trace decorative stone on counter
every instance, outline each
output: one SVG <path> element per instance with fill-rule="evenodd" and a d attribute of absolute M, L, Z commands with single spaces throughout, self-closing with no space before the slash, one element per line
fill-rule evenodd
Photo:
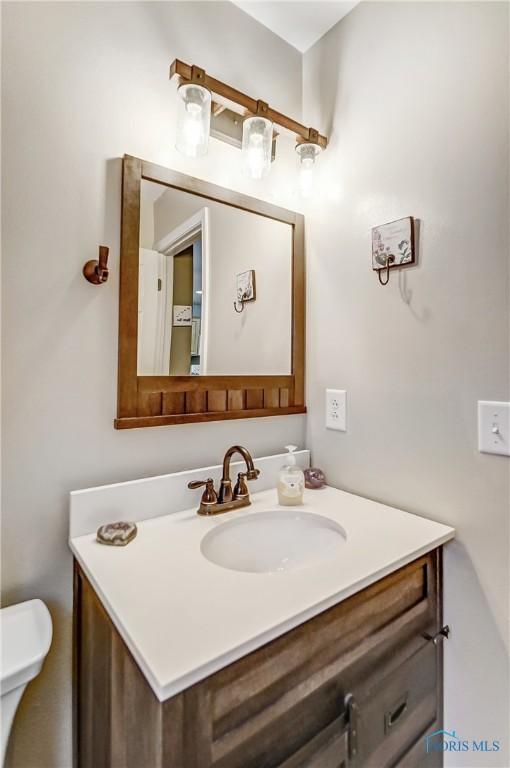
<path fill-rule="evenodd" d="M 116 522 L 100 526 L 97 532 L 97 541 L 102 544 L 113 546 L 125 546 L 133 540 L 137 534 L 137 527 L 135 523 L 131 522 Z"/>
<path fill-rule="evenodd" d="M 305 488 L 315 490 L 320 489 L 326 486 L 326 478 L 324 473 L 321 469 L 317 468 L 309 468 L 304 470 L 305 482 Z"/>

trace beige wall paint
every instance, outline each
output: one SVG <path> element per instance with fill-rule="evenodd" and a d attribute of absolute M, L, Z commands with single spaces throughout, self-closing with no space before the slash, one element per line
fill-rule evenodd
<path fill-rule="evenodd" d="M 149 196 L 142 194 L 140 201 L 140 248 L 151 249 L 153 248 L 154 238 L 154 202 Z M 149 182 L 145 182 L 145 184 L 149 184 Z"/>
<path fill-rule="evenodd" d="M 331 133 L 331 144 L 321 160 L 321 198 L 307 210 L 308 256 L 308 440 L 314 460 L 336 486 L 457 526 L 458 540 L 446 549 L 445 618 L 453 630 L 446 646 L 446 725 L 465 739 L 501 739 L 506 750 L 492 755 L 453 753 L 445 756 L 449 766 L 508 766 L 509 459 L 477 453 L 476 399 L 510 399 L 509 386 L 508 10 L 507 3 L 382 3 L 362 3 L 310 50 L 304 58 L 304 120 Z M 391 275 L 389 286 L 382 288 L 371 270 L 370 227 L 410 214 L 420 219 L 419 265 Z M 324 388 L 346 388 L 348 395 L 347 433 L 324 430 Z"/>
<path fill-rule="evenodd" d="M 291 373 L 291 349 L 292 227 L 288 224 L 177 190 L 170 189 L 157 199 L 154 205 L 154 245 L 178 226 L 205 207 L 209 209 L 208 224 L 209 249 L 207 311 L 207 375 L 247 374 L 258 375 Z M 246 304 L 243 313 L 235 313 L 232 303 L 236 295 L 236 274 L 251 269 L 256 271 L 256 301 Z"/>
<path fill-rule="evenodd" d="M 55 626 L 53 646 L 42 676 L 33 683 L 19 710 L 9 757 L 9 768 L 68 768 L 71 764 L 71 559 L 67 545 L 69 490 L 217 462 L 233 442 L 245 443 L 256 455 L 271 453 L 287 443 L 304 444 L 303 416 L 115 432 L 112 425 L 116 408 L 117 338 L 121 156 L 126 152 L 294 208 L 289 191 L 289 167 L 295 168 L 292 146 L 280 145 L 280 162 L 266 182 L 250 183 L 239 174 L 239 152 L 213 140 L 207 160 L 186 161 L 173 151 L 175 86 L 168 82 L 168 65 L 175 56 L 202 66 L 240 89 L 266 99 L 286 113 L 299 114 L 301 97 L 301 55 L 230 3 L 116 3 L 42 3 L 3 3 L 3 131 L 3 376 L 4 495 L 2 513 L 2 590 L 5 604 L 39 596 L 48 603 Z M 111 280 L 101 288 L 88 285 L 80 274 L 84 262 L 96 255 L 99 242 L 110 246 Z"/>
<path fill-rule="evenodd" d="M 193 301 L 193 247 L 191 246 L 183 252 L 174 256 L 172 260 L 173 264 L 173 286 L 172 305 L 192 305 Z M 170 364 L 169 371 L 174 375 L 189 375 L 190 367 L 191 341 L 191 327 L 174 327 L 172 318 L 170 353 Z"/>

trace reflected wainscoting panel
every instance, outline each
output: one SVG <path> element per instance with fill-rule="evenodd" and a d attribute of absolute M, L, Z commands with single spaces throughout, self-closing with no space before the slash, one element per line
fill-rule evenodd
<path fill-rule="evenodd" d="M 263 415 L 276 415 L 284 413 L 301 413 L 304 407 L 294 404 L 294 376 L 288 376 L 221 377 L 173 377 L 172 385 L 175 391 L 165 391 L 166 381 L 161 381 L 161 377 L 139 377 L 136 421 L 148 417 L 152 424 L 157 417 L 161 417 L 161 423 L 168 423 L 168 417 L 176 417 L 169 423 L 180 423 L 193 417 L 197 421 L 203 420 L 230 419 Z M 122 429 L 131 425 L 121 422 L 117 426 Z"/>

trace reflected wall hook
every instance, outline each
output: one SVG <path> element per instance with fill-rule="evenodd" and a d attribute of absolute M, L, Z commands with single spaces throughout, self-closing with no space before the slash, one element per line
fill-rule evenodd
<path fill-rule="evenodd" d="M 246 293 L 241 294 L 238 299 L 233 302 L 234 308 L 237 313 L 242 313 L 245 307 L 245 303 L 249 301 L 254 300 L 254 296 L 248 297 L 250 296 Z M 239 302 L 241 305 L 241 309 L 237 309 L 237 305 Z"/>
<path fill-rule="evenodd" d="M 109 247 L 101 245 L 99 247 L 99 259 L 90 260 L 83 266 L 83 274 L 87 281 L 95 285 L 98 285 L 104 283 L 108 280 L 109 272 L 107 265 L 109 252 Z"/>
<path fill-rule="evenodd" d="M 390 254 L 386 259 L 386 263 L 385 267 L 381 268 L 382 269 L 377 270 L 378 278 L 381 285 L 387 285 L 389 281 L 390 266 L 394 261 L 394 256 Z M 381 277 L 381 272 L 386 270 L 386 279 L 383 281 Z"/>
<path fill-rule="evenodd" d="M 237 284 L 237 288 L 236 292 L 237 298 L 234 302 L 234 309 L 238 314 L 243 312 L 245 303 L 256 300 L 256 289 L 255 270 L 247 270 L 236 275 Z M 241 309 L 236 308 L 239 303 L 241 305 Z"/>

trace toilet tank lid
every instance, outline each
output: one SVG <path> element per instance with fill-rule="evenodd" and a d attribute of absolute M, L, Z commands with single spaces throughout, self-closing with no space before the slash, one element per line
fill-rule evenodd
<path fill-rule="evenodd" d="M 1 693 L 4 694 L 18 686 L 24 684 L 37 675 L 48 652 L 52 641 L 52 623 L 50 614 L 44 602 L 39 599 L 35 599 L 0 609 L 0 643 L 1 649 L 0 682 Z"/>

